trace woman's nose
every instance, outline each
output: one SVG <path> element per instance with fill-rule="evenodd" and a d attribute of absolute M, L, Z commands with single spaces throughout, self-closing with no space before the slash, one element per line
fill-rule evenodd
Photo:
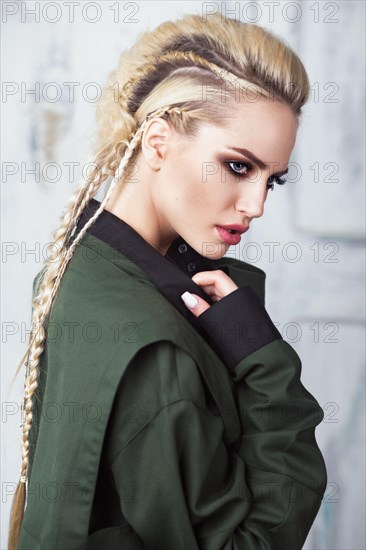
<path fill-rule="evenodd" d="M 261 177 L 261 180 L 249 182 L 244 186 L 245 188 L 237 200 L 235 205 L 237 210 L 245 213 L 248 218 L 258 218 L 262 216 L 264 212 L 264 204 L 266 200 L 268 192 L 267 183 L 267 178 L 265 181 Z"/>

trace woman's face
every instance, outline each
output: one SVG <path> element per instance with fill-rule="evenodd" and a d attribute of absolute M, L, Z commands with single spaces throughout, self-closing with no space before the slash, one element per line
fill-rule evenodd
<path fill-rule="evenodd" d="M 287 169 L 290 156 L 296 140 L 297 120 L 289 107 L 278 102 L 261 100 L 254 103 L 235 104 L 235 108 L 224 127 L 202 124 L 197 137 L 193 141 L 185 140 L 175 134 L 169 134 L 166 155 L 160 167 L 159 178 L 155 187 L 154 201 L 161 218 L 162 228 L 181 236 L 189 245 L 202 255 L 216 259 L 222 257 L 230 247 L 240 242 L 240 233 L 229 237 L 218 230 L 217 226 L 239 224 L 247 228 L 254 219 L 262 216 L 270 187 L 277 187 L 276 178 Z M 243 154 L 234 148 L 247 150 Z"/>
<path fill-rule="evenodd" d="M 127 221 L 151 244 L 165 254 L 174 238 L 180 236 L 194 249 L 204 256 L 217 259 L 225 255 L 229 247 L 239 244 L 240 236 L 220 232 L 217 226 L 238 224 L 248 228 L 253 219 L 261 217 L 270 187 L 277 185 L 275 177 L 286 170 L 296 139 L 297 119 L 288 106 L 275 101 L 261 100 L 251 103 L 234 103 L 228 111 L 225 127 L 202 123 L 199 128 L 197 137 L 187 139 L 177 134 L 166 120 L 158 118 L 149 121 L 143 136 L 137 174 L 137 182 L 127 186 L 114 208 L 110 202 L 108 208 Z M 247 150 L 242 154 L 238 149 Z"/>

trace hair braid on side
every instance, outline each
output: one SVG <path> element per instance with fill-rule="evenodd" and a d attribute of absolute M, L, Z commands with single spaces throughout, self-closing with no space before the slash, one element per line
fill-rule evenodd
<path fill-rule="evenodd" d="M 9 392 L 17 375 L 29 357 L 30 349 L 34 342 L 37 331 L 36 327 L 42 323 L 47 313 L 38 308 L 48 300 L 50 284 L 54 282 L 55 277 L 54 273 L 58 271 L 66 253 L 69 242 L 77 226 L 77 222 L 89 199 L 94 197 L 102 183 L 110 176 L 114 174 L 115 164 L 119 162 L 118 157 L 123 155 L 128 142 L 126 139 L 113 144 L 109 144 L 100 149 L 96 154 L 92 162 L 90 156 L 87 162 L 93 164 L 90 176 L 81 180 L 77 190 L 69 199 L 63 211 L 60 224 L 54 233 L 47 250 L 47 257 L 44 263 L 44 267 L 37 281 L 37 286 L 32 305 L 32 319 L 31 324 L 32 328 L 27 347 L 16 370 L 12 379 Z"/>
<path fill-rule="evenodd" d="M 63 274 L 77 242 L 81 239 L 87 228 L 83 227 L 83 233 L 78 235 L 71 246 L 67 248 L 66 244 L 76 221 L 85 206 L 94 195 L 101 184 L 108 176 L 111 169 L 107 167 L 106 173 L 101 173 L 93 182 L 82 180 L 79 190 L 71 196 L 63 212 L 61 224 L 53 234 L 53 240 L 49 246 L 50 254 L 47 258 L 39 286 L 39 291 L 33 300 L 32 327 L 28 347 L 16 372 L 13 380 L 27 357 L 24 384 L 23 415 L 21 442 L 22 457 L 20 471 L 20 478 L 16 488 L 11 507 L 8 546 L 9 550 L 16 550 L 25 509 L 29 446 L 29 434 L 32 424 L 32 411 L 33 397 L 38 386 L 39 364 L 40 357 L 44 349 L 44 343 L 46 336 L 44 325 L 46 317 L 49 313 Z M 120 169 L 124 170 L 145 126 L 142 126 L 128 146 L 120 164 Z M 104 205 L 117 181 L 115 180 L 112 184 L 103 202 Z M 101 208 L 88 223 L 88 227 L 101 211 Z M 97 163 L 91 174 L 95 176 L 99 167 Z M 99 154 L 103 159 L 103 150 Z M 112 148 L 116 150 L 116 145 Z"/>
<path fill-rule="evenodd" d="M 219 66 L 192 51 L 169 51 L 161 55 L 148 54 L 144 56 L 146 62 L 139 66 L 136 70 L 135 75 L 128 80 L 123 87 L 119 96 L 120 101 L 127 105 L 129 112 L 135 113 L 152 88 L 168 76 L 172 74 L 172 70 L 176 70 L 180 68 L 195 66 L 210 72 L 219 78 L 221 82 L 235 87 L 241 85 L 245 90 L 253 92 L 267 98 L 272 97 L 272 93 L 266 89 Z"/>

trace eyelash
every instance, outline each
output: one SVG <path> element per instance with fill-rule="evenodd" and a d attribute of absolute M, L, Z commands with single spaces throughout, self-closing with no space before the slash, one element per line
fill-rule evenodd
<path fill-rule="evenodd" d="M 247 172 L 251 172 L 249 171 L 254 167 L 249 163 L 248 163 L 237 161 L 230 161 L 225 163 L 229 166 L 231 172 L 240 177 L 244 177 L 248 174 L 241 174 L 233 169 L 232 169 L 230 165 L 233 164 L 239 164 L 243 165 L 248 168 Z M 285 175 L 283 175 L 279 177 L 277 176 L 271 176 L 269 180 L 277 182 L 276 183 L 276 184 L 283 185 L 286 183 L 287 179 L 286 179 Z M 273 191 L 274 187 L 274 183 L 267 183 L 267 188 Z"/>

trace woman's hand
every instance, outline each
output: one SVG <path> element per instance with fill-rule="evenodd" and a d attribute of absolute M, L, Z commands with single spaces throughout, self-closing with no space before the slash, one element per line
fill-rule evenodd
<path fill-rule="evenodd" d="M 214 270 L 210 271 L 201 271 L 192 276 L 192 280 L 201 287 L 204 292 L 209 295 L 214 302 L 218 301 L 237 289 L 238 287 L 230 277 L 226 273 L 221 270 Z M 199 296 L 193 293 L 185 292 L 181 296 L 188 309 L 197 317 L 209 308 L 211 307 L 208 303 Z"/>

